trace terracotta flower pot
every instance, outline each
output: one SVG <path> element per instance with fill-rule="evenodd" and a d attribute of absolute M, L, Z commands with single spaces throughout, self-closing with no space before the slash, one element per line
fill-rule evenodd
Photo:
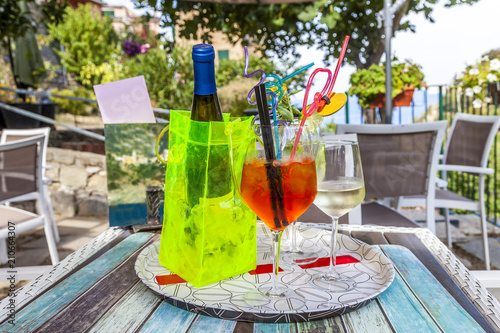
<path fill-rule="evenodd" d="M 492 100 L 492 103 L 495 103 L 495 94 L 497 94 L 497 102 L 500 101 L 500 82 L 496 82 L 498 83 L 492 83 L 488 85 L 488 88 L 491 100 Z"/>
<path fill-rule="evenodd" d="M 401 93 L 394 97 L 392 103 L 393 107 L 399 107 L 410 106 L 412 101 L 415 88 L 407 88 Z M 385 107 L 385 94 L 378 94 L 370 106 L 370 108 L 381 108 Z"/>

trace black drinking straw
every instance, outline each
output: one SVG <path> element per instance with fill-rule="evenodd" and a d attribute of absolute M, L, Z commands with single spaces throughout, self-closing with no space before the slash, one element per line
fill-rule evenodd
<path fill-rule="evenodd" d="M 281 229 L 283 221 L 283 226 L 287 226 L 289 224 L 284 213 L 283 189 L 280 168 L 273 165 L 273 162 L 276 158 L 276 151 L 274 146 L 273 137 L 267 99 L 265 84 L 261 84 L 255 87 L 256 98 L 260 122 L 264 148 L 267 161 L 266 166 L 271 195 L 271 202 L 272 208 L 275 214 L 274 221 L 276 228 Z"/>
<path fill-rule="evenodd" d="M 276 159 L 276 155 L 274 145 L 269 111 L 268 107 L 266 91 L 265 84 L 261 84 L 255 87 L 256 99 L 257 104 L 262 134 L 263 144 L 264 142 L 264 148 L 267 160 L 272 162 L 272 160 Z"/>

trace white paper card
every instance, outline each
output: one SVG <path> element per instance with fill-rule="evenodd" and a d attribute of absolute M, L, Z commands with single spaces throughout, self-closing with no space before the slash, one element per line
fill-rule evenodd
<path fill-rule="evenodd" d="M 131 123 L 156 123 L 145 81 L 144 76 L 139 76 L 122 80 L 94 86 L 94 90 L 103 120 L 104 124 Z"/>

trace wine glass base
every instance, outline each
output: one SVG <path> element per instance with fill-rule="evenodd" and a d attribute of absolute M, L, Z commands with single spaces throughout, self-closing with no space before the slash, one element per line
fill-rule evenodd
<path fill-rule="evenodd" d="M 356 282 L 352 279 L 348 277 L 343 276 L 339 274 L 328 274 L 323 273 L 312 276 L 308 283 L 308 284 L 315 288 L 326 291 L 336 293 L 340 292 L 344 292 L 352 290 L 357 286 Z"/>
<path fill-rule="evenodd" d="M 283 256 L 282 259 L 285 263 L 290 264 L 294 264 L 303 265 L 312 263 L 316 262 L 319 258 L 319 256 L 317 252 L 311 251 L 304 251 L 300 249 L 296 249 L 298 250 L 290 251 L 282 251 Z"/>
<path fill-rule="evenodd" d="M 305 299 L 302 295 L 282 284 L 277 284 L 273 293 L 272 284 L 266 284 L 252 290 L 245 295 L 244 300 L 247 304 L 253 308 L 260 310 L 287 311 L 291 311 L 298 310 L 305 306 Z"/>

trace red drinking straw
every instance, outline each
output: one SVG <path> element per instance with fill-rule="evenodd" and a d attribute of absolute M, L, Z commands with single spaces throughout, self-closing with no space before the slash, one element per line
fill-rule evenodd
<path fill-rule="evenodd" d="M 347 46 L 350 36 L 345 36 L 339 59 L 338 59 L 333 77 L 330 69 L 319 68 L 314 70 L 310 76 L 307 84 L 303 102 L 303 106 L 302 111 L 303 115 L 297 134 L 294 144 L 293 150 L 291 156 L 292 160 L 294 158 L 303 129 L 306 119 L 314 113 L 318 107 L 324 106 L 326 100 L 324 97 L 328 98 L 333 90 L 339 70 L 346 52 Z M 328 74 L 328 77 L 325 85 L 321 91 L 315 93 L 313 102 L 307 109 L 307 103 L 309 92 L 311 88 L 314 77 L 320 72 L 324 72 Z"/>

